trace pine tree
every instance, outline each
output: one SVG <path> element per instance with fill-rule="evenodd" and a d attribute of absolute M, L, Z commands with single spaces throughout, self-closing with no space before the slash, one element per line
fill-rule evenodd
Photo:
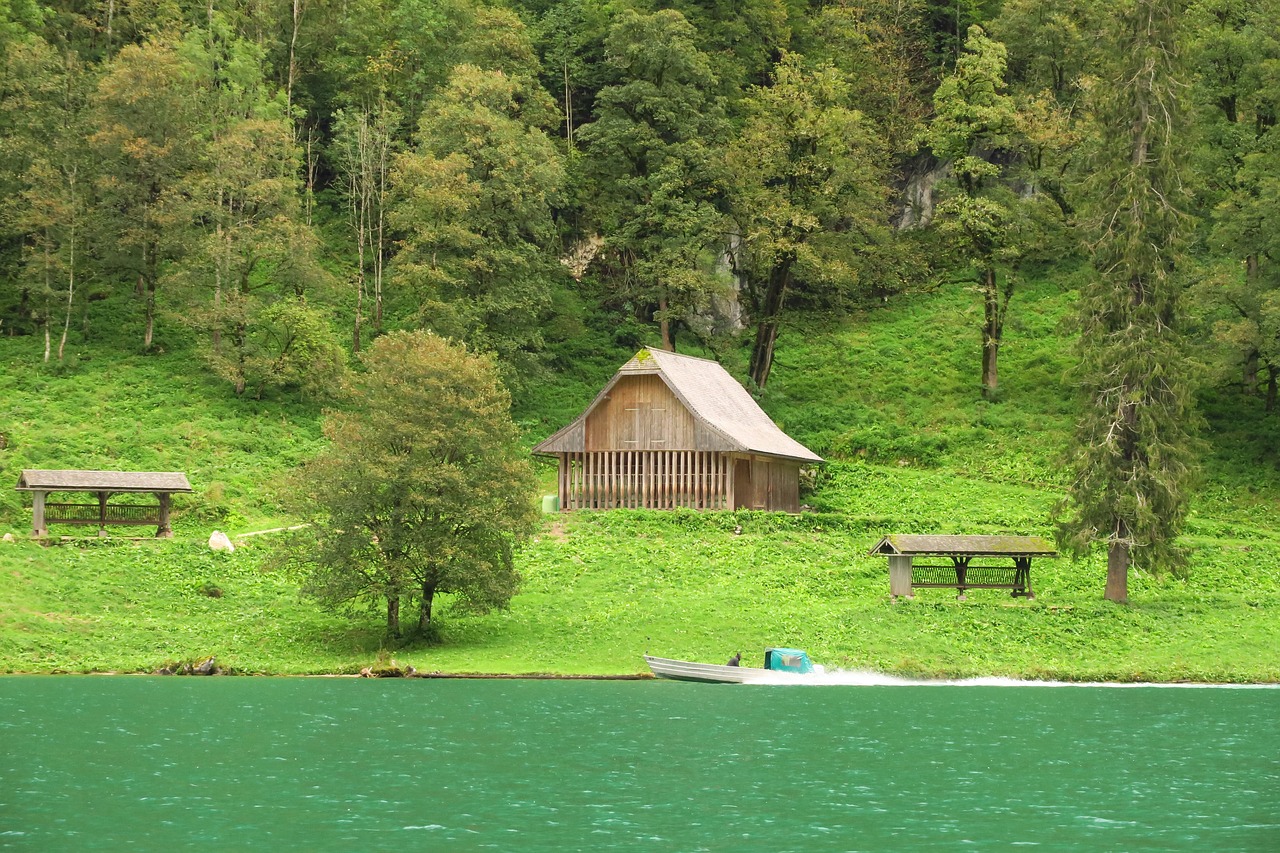
<path fill-rule="evenodd" d="M 1175 23 L 1181 7 L 1179 0 L 1128 0 L 1115 8 L 1107 33 L 1113 65 L 1098 86 L 1098 148 L 1086 197 L 1094 200 L 1091 250 L 1097 275 L 1080 293 L 1080 384 L 1087 397 L 1072 450 L 1074 478 L 1060 512 L 1059 544 L 1082 556 L 1098 541 L 1108 548 L 1107 600 L 1127 601 L 1129 566 L 1148 571 L 1183 570 L 1186 560 L 1175 541 L 1185 517 L 1192 466 L 1194 417 L 1185 351 L 1178 332 L 1179 308 L 1175 272 L 1188 222 L 1180 207 L 1180 163 L 1185 161 Z"/>

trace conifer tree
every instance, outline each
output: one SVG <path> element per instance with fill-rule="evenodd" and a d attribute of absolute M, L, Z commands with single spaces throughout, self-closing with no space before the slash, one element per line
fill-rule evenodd
<path fill-rule="evenodd" d="M 1086 397 L 1073 448 L 1073 478 L 1065 504 L 1059 508 L 1059 543 L 1079 555 L 1103 541 L 1108 553 L 1105 599 L 1127 601 L 1129 567 L 1155 572 L 1185 568 L 1185 558 L 1175 541 L 1186 514 L 1193 453 L 1191 393 L 1185 349 L 1178 333 L 1179 307 L 1175 271 L 1188 219 L 1180 208 L 1180 165 L 1184 160 L 1176 23 L 1180 0 L 1127 0 L 1117 6 L 1109 23 L 1107 54 L 1114 63 L 1098 85 L 1098 148 L 1086 197 L 1093 199 L 1091 249 L 1097 276 L 1080 293 L 1079 381 Z"/>

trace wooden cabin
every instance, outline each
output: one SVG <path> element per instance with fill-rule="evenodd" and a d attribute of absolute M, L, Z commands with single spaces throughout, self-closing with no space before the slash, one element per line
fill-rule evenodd
<path fill-rule="evenodd" d="M 802 467 L 823 462 L 821 458 L 781 431 L 740 384 L 715 361 L 654 349 L 644 349 L 624 364 L 581 416 L 537 445 L 533 452 L 559 458 L 558 494 L 560 510 L 630 508 L 752 509 L 799 512 L 799 474 Z"/>

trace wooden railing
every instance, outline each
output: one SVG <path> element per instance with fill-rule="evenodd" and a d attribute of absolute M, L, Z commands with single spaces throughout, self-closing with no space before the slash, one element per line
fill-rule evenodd
<path fill-rule="evenodd" d="M 567 453 L 560 469 L 561 507 L 566 510 L 632 508 L 669 509 L 680 507 L 699 509 L 722 509 L 727 507 L 729 460 L 722 454 L 710 451 L 602 451 L 585 453 Z"/>
<path fill-rule="evenodd" d="M 44 519 L 46 523 L 93 525 L 111 524 L 116 525 L 151 525 L 161 523 L 160 507 L 152 505 L 106 504 L 104 517 L 101 506 L 97 504 L 63 503 L 46 503 L 44 509 Z"/>
<path fill-rule="evenodd" d="M 1033 597 L 1030 581 L 1030 558 L 1014 558 L 1014 566 L 969 565 L 968 560 L 953 558 L 952 565 L 926 564 L 912 564 L 910 584 L 912 588 L 937 588 L 952 587 L 957 589 L 962 597 L 967 589 L 1010 589 L 1013 596 Z"/>

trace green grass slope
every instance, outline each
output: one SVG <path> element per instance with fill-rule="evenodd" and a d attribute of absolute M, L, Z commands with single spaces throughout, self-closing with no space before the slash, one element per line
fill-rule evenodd
<path fill-rule="evenodd" d="M 212 554 L 205 543 L 213 528 L 237 535 L 287 524 L 277 497 L 281 476 L 319 447 L 319 407 L 306 401 L 241 401 L 203 372 L 181 340 L 159 355 L 142 356 L 115 341 L 76 344 L 74 362 L 57 370 L 40 366 L 37 341 L 0 338 L 0 393 L 11 416 L 1 425 L 0 478 L 13 483 L 26 466 L 186 470 L 197 493 L 176 498 L 176 537 L 168 542 L 83 538 L 54 548 L 28 543 L 29 513 L 18 492 L 0 490 L 0 529 L 16 540 L 0 544 L 0 672 L 150 671 L 164 663 L 213 656 L 240 672 L 291 673 L 356 672 L 382 654 L 429 672 L 610 674 L 642 671 L 642 651 L 716 662 L 739 650 L 751 661 L 769 644 L 802 646 L 827 666 L 933 677 L 988 675 L 1089 680 L 1280 681 L 1280 478 L 1264 432 L 1275 428 L 1245 401 L 1213 399 L 1205 481 L 1195 496 L 1185 541 L 1193 556 L 1188 580 L 1133 575 L 1129 606 L 1102 602 L 1102 559 L 1041 561 L 1032 568 L 1035 601 L 1016 600 L 997 590 L 976 590 L 960 603 L 951 590 L 920 590 L 913 601 L 889 601 L 886 561 L 866 553 L 887 532 L 1049 533 L 1048 516 L 1064 485 L 1060 454 L 1073 420 L 1069 351 L 1059 327 L 1071 303 L 1070 280 L 1026 284 L 1011 310 L 999 399 L 989 403 L 978 396 L 978 302 L 961 288 L 908 298 L 844 320 L 785 330 L 764 407 L 792 434 L 832 460 L 805 501 L 814 510 L 795 517 L 764 513 L 616 512 L 547 516 L 541 535 L 519 557 L 525 584 L 509 610 L 478 617 L 442 608 L 439 643 L 388 648 L 376 612 L 327 613 L 298 595 L 298 582 L 267 562 L 271 534 L 247 537 L 234 554 Z M 562 379 L 528 398 L 517 413 L 534 441 L 586 404 L 617 365 L 584 347 Z"/>

